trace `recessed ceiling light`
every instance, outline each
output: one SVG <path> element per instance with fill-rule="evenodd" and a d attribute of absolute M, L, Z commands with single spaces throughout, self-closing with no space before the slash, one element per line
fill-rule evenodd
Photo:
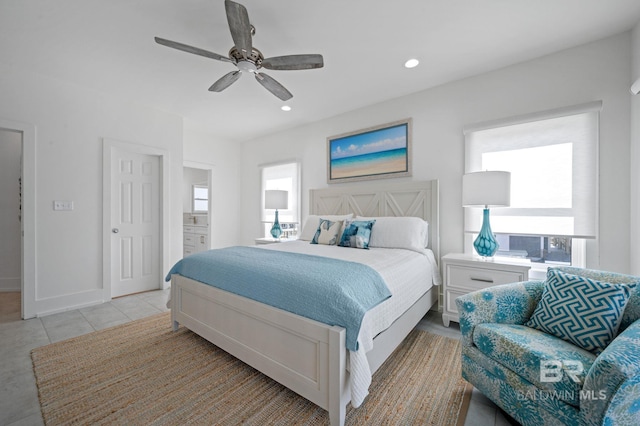
<path fill-rule="evenodd" d="M 280 108 L 284 111 L 290 111 L 291 109 L 291 107 L 287 105 L 284 105 Z"/>
<path fill-rule="evenodd" d="M 419 63 L 419 60 L 415 59 L 410 59 L 407 61 L 406 61 L 404 66 L 407 68 L 412 68 L 416 67 Z"/>

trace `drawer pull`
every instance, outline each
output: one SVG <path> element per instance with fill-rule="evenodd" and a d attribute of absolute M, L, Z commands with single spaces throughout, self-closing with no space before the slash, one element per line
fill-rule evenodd
<path fill-rule="evenodd" d="M 493 283 L 494 281 L 493 279 L 477 278 L 471 277 L 470 279 L 473 281 L 475 281 L 487 283 Z"/>

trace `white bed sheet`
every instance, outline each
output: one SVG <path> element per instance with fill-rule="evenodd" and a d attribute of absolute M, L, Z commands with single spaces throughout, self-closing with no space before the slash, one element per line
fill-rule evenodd
<path fill-rule="evenodd" d="M 266 249 L 300 253 L 328 257 L 361 263 L 370 266 L 380 274 L 390 291 L 392 296 L 365 314 L 358 338 L 359 351 L 349 352 L 352 406 L 357 407 L 364 401 L 371 383 L 371 372 L 365 353 L 373 348 L 373 339 L 388 327 L 434 285 L 440 285 L 441 281 L 434 255 L 430 250 L 419 252 L 403 249 L 372 248 L 368 250 L 316 244 L 311 244 L 307 241 L 297 240 L 275 244 L 256 246 Z"/>

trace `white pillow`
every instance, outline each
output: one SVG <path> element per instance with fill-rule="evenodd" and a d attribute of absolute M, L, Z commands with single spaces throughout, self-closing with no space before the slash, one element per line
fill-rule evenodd
<path fill-rule="evenodd" d="M 400 248 L 423 252 L 429 243 L 428 224 L 425 220 L 417 217 L 365 217 L 357 216 L 355 220 L 367 220 L 376 219 L 375 225 L 372 229 L 369 244 L 369 248 Z"/>
<path fill-rule="evenodd" d="M 306 220 L 303 227 L 301 232 L 298 237 L 301 240 L 307 241 L 311 241 L 315 235 L 317 230 L 320 223 L 320 219 L 327 219 L 333 221 L 345 221 L 351 219 L 353 216 L 353 214 L 348 214 L 346 215 L 309 215 Z M 338 236 L 338 242 L 340 240 L 342 233 L 342 229 Z"/>

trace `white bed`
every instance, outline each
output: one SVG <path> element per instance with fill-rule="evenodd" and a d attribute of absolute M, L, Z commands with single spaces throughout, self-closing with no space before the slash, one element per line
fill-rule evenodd
<path fill-rule="evenodd" d="M 345 328 L 327 325 L 236 295 L 179 275 L 172 275 L 171 307 L 174 330 L 181 324 L 328 411 L 332 425 L 344 425 L 346 406 L 352 399 L 351 382 L 367 381 L 438 299 L 438 289 L 429 282 L 414 286 L 412 291 L 401 291 L 406 297 L 393 296 L 367 313 L 358 338 L 360 347 L 357 353 L 347 351 L 345 345 Z M 370 184 L 347 187 L 335 187 L 310 191 L 310 215 L 351 214 L 373 217 L 392 216 L 417 216 L 429 223 L 429 250 L 426 255 L 438 260 L 438 181 L 422 182 L 400 182 L 389 184 Z M 384 249 L 373 248 L 366 250 L 327 246 L 310 247 L 308 240 L 262 247 L 270 250 L 301 251 L 331 257 L 343 258 L 347 252 L 361 263 L 368 264 L 372 258 L 385 259 Z M 377 266 L 390 288 L 409 280 L 393 266 L 394 260 L 384 261 Z M 424 256 L 405 250 L 407 258 Z M 429 272 L 434 278 L 438 276 L 437 265 Z M 360 394 L 353 397 L 359 402 L 364 396 Z M 397 309 L 404 312 L 398 317 Z"/>

